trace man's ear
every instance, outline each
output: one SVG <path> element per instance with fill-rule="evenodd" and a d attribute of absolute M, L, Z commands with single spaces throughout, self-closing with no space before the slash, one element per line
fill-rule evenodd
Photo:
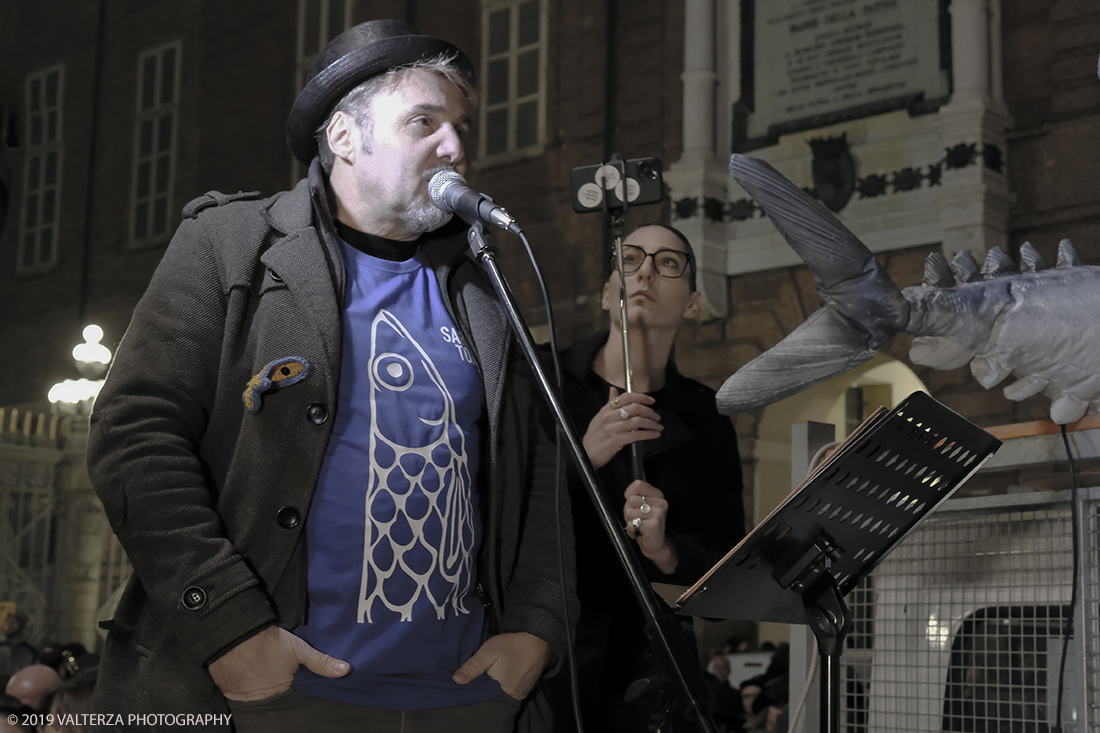
<path fill-rule="evenodd" d="M 354 156 L 359 148 L 358 139 L 360 132 L 353 118 L 341 110 L 333 115 L 326 130 L 328 144 L 335 157 L 350 163 L 354 161 Z"/>
<path fill-rule="evenodd" d="M 605 282 L 602 292 L 602 298 L 601 302 L 603 310 L 607 311 L 611 310 L 610 304 L 608 299 L 609 295 L 610 284 Z"/>
<path fill-rule="evenodd" d="M 692 293 L 688 307 L 684 312 L 684 319 L 693 319 L 699 311 L 701 307 L 701 293 L 697 291 Z"/>

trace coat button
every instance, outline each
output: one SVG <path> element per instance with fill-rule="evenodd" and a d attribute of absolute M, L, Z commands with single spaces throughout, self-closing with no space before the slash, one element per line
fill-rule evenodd
<path fill-rule="evenodd" d="M 277 522 L 279 526 L 285 529 L 293 529 L 299 525 L 301 518 L 300 514 L 294 507 L 285 507 L 280 509 L 277 515 Z"/>
<path fill-rule="evenodd" d="M 308 407 L 307 412 L 308 419 L 316 425 L 320 425 L 326 422 L 328 415 L 327 409 L 323 404 L 317 403 L 313 403 Z"/>
<path fill-rule="evenodd" d="M 489 595 L 481 583 L 479 582 L 476 587 L 476 591 L 480 600 L 481 600 L 483 605 L 487 608 L 491 607 L 492 604 Z"/>
<path fill-rule="evenodd" d="M 183 593 L 182 602 L 184 607 L 189 610 L 195 611 L 200 609 L 206 604 L 206 595 L 204 590 L 195 586 L 193 586 L 186 589 Z"/>

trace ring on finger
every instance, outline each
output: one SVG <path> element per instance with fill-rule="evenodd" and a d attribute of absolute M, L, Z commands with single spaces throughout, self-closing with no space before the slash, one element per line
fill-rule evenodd
<path fill-rule="evenodd" d="M 621 408 L 621 403 L 619 397 L 616 396 L 610 400 L 610 405 L 613 409 L 617 409 Z"/>
<path fill-rule="evenodd" d="M 635 517 L 631 523 L 635 531 L 639 533 L 641 532 L 642 523 L 642 519 L 639 517 Z"/>
<path fill-rule="evenodd" d="M 627 420 L 630 416 L 625 408 L 619 408 L 619 415 L 622 420 Z"/>
<path fill-rule="evenodd" d="M 651 511 L 651 507 L 643 496 L 642 501 L 640 508 L 641 513 L 647 514 Z"/>

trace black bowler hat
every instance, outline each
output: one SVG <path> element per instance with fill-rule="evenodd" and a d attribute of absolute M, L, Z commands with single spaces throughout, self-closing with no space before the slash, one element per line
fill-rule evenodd
<path fill-rule="evenodd" d="M 308 164 L 317 153 L 315 130 L 326 119 L 334 105 L 347 93 L 363 81 L 391 69 L 446 54 L 454 56 L 458 71 L 474 85 L 473 65 L 462 51 L 446 41 L 421 34 L 409 24 L 397 20 L 381 19 L 361 23 L 339 34 L 317 55 L 310 68 L 305 86 L 293 105 L 287 124 L 287 138 L 291 151 L 299 161 Z"/>

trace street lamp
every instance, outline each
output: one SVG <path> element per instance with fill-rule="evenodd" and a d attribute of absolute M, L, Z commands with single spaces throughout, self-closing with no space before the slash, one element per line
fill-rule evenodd
<path fill-rule="evenodd" d="M 73 350 L 73 357 L 81 377 L 75 380 L 67 379 L 52 386 L 48 394 L 49 401 L 53 404 L 56 411 L 64 415 L 76 415 L 88 413 L 103 384 L 103 380 L 112 357 L 110 350 L 99 342 L 103 337 L 103 331 L 99 326 L 89 325 L 82 331 L 85 342 L 76 346 Z"/>

